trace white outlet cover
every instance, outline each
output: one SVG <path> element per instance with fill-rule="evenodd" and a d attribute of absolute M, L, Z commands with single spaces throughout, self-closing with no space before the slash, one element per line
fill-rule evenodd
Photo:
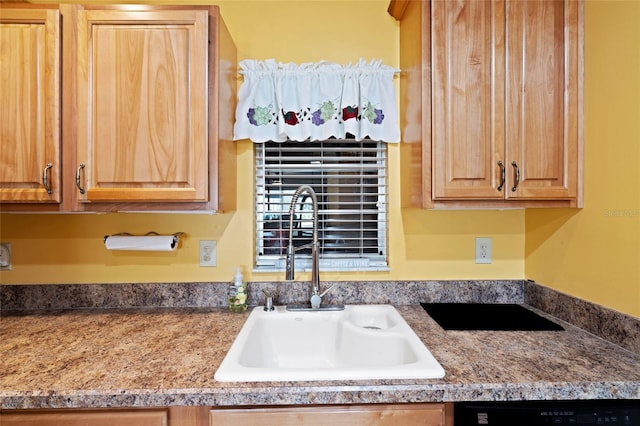
<path fill-rule="evenodd" d="M 213 267 L 217 266 L 217 242 L 214 240 L 200 240 L 199 245 L 199 265 L 202 267 Z"/>
<path fill-rule="evenodd" d="M 3 270 L 10 270 L 11 268 L 11 247 L 9 243 L 4 243 L 0 244 L 0 269 Z"/>
<path fill-rule="evenodd" d="M 475 240 L 475 264 L 492 264 L 492 238 L 488 237 L 477 237 Z"/>

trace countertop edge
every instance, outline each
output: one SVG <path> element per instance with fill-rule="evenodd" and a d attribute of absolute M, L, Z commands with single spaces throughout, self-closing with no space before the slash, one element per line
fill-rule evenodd
<path fill-rule="evenodd" d="M 236 384 L 224 389 L 173 389 L 169 390 L 145 389 L 112 390 L 79 392 L 28 392 L 12 394 L 0 394 L 0 410 L 25 409 L 104 408 L 120 408 L 184 406 L 205 406 L 216 407 L 273 405 L 321 405 L 418 403 L 472 401 L 521 401 L 544 400 L 594 400 L 623 399 L 640 400 L 640 382 L 586 382 L 558 383 L 478 384 L 375 385 L 371 386 L 362 385 L 320 386 L 310 385 L 255 388 L 238 388 Z M 301 402 L 301 393 L 307 397 Z"/>

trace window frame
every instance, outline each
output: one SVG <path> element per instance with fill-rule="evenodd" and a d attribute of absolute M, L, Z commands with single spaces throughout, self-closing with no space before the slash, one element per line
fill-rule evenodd
<path fill-rule="evenodd" d="M 309 184 L 318 195 L 319 218 L 318 222 L 320 246 L 319 263 L 321 271 L 388 271 L 388 244 L 389 214 L 388 175 L 388 152 L 387 143 L 369 140 L 357 141 L 350 139 L 331 139 L 317 142 L 270 142 L 255 145 L 254 152 L 255 179 L 254 186 L 254 272 L 281 272 L 285 270 L 286 257 L 285 252 L 288 241 L 288 220 L 291 195 L 300 184 Z M 311 233 L 307 232 L 303 239 L 300 232 L 312 227 L 311 201 L 301 196 L 296 209 L 296 216 L 300 215 L 294 230 L 294 245 L 298 247 L 310 241 Z M 325 224 L 337 221 L 343 225 L 347 222 L 355 225 L 352 231 L 343 231 L 347 237 L 342 240 L 334 240 L 324 236 Z M 342 195 L 350 199 L 360 199 L 361 208 L 328 209 L 328 196 L 339 199 Z M 296 252 L 295 271 L 311 271 L 310 250 Z M 286 154 L 299 159 L 293 152 L 303 153 L 308 150 L 307 155 L 315 154 L 307 166 L 303 160 L 287 162 Z M 267 163 L 267 158 L 285 162 L 280 166 Z M 270 195 L 277 183 L 281 186 L 280 194 L 276 191 Z M 269 238 L 269 230 L 279 237 Z M 334 248 L 326 248 L 330 241 L 334 242 Z M 334 201 L 332 204 L 341 206 L 346 203 Z M 349 153 L 353 153 L 354 160 L 349 162 Z M 282 179 L 278 182 L 277 173 L 281 173 Z M 266 243 L 275 243 L 275 249 Z M 354 219 L 358 211 L 360 220 Z M 314 176 L 304 180 L 302 176 Z M 286 177 L 290 182 L 282 184 Z M 359 183 L 347 183 L 359 179 Z M 336 146 L 344 149 L 335 151 Z M 280 152 L 277 158 L 273 152 Z M 348 246 L 356 240 L 356 245 Z M 360 237 L 352 238 L 357 233 Z M 342 241 L 342 246 L 335 241 Z"/>

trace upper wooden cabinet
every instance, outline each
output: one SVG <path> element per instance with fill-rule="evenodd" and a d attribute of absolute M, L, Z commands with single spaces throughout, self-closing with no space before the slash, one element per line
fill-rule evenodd
<path fill-rule="evenodd" d="M 6 9 L 0 10 L 0 127 L 0 202 L 13 201 L 48 203 L 59 203 L 61 199 L 60 116 L 60 66 L 61 36 L 60 14 L 58 10 L 42 8 Z"/>
<path fill-rule="evenodd" d="M 401 152 L 404 205 L 427 207 L 536 207 L 541 206 L 582 207 L 582 91 L 583 7 L 581 2 L 573 0 L 530 1 L 526 0 L 497 0 L 482 2 L 471 0 L 423 2 L 392 0 L 389 12 L 401 21 L 401 106 L 403 141 Z"/>
<path fill-rule="evenodd" d="M 236 70 L 237 56 L 235 47 L 216 6 L 78 5 L 64 4 L 59 6 L 62 23 L 62 95 L 57 97 L 62 106 L 62 183 L 64 195 L 54 207 L 44 207 L 39 203 L 23 203 L 34 199 L 3 198 L 2 210 L 115 211 L 235 210 L 236 172 L 235 144 L 232 140 L 237 74 Z"/>
<path fill-rule="evenodd" d="M 77 73 L 78 95 L 78 125 L 77 156 L 80 166 L 78 181 L 82 201 L 207 201 L 207 139 L 207 104 L 208 11 L 204 10 L 173 10 L 157 11 L 83 10 L 79 12 Z"/>

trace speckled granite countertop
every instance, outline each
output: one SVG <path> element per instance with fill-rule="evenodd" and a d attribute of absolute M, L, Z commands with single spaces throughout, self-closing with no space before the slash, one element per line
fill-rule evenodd
<path fill-rule="evenodd" d="M 640 354 L 625 349 L 561 321 L 565 332 L 480 332 L 446 331 L 439 327 L 418 304 L 396 306 L 399 311 L 446 370 L 444 379 L 408 381 L 223 383 L 213 380 L 214 373 L 249 314 L 232 314 L 221 308 L 176 308 L 84 309 L 31 313 L 3 314 L 0 321 L 0 408 L 122 407 L 195 405 L 200 406 L 379 403 L 499 400 L 640 398 Z"/>

